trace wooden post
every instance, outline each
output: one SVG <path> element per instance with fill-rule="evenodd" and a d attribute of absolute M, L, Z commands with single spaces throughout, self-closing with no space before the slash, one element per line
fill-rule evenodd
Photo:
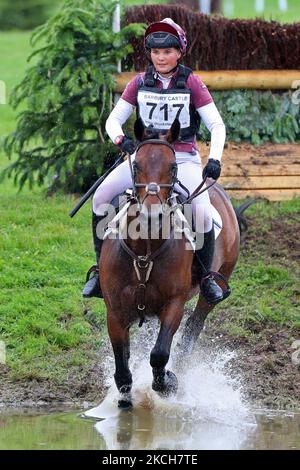
<path fill-rule="evenodd" d="M 255 0 L 255 8 L 256 12 L 261 13 L 264 11 L 265 5 L 264 0 Z"/>
<path fill-rule="evenodd" d="M 116 33 L 120 32 L 120 3 L 118 2 L 115 9 L 113 17 L 113 23 L 112 28 L 114 33 Z M 122 72 L 121 71 L 121 61 L 118 61 L 118 73 Z"/>
<path fill-rule="evenodd" d="M 116 33 L 120 32 L 120 3 L 118 2 L 115 9 L 113 17 L 113 23 L 112 28 L 114 33 Z M 118 93 L 114 93 L 114 103 L 116 104 L 120 97 L 120 94 Z M 121 73 L 121 60 L 119 60 L 117 64 L 117 67 L 118 73 Z"/>
<path fill-rule="evenodd" d="M 211 12 L 211 0 L 199 0 L 199 9 L 201 13 L 206 14 L 210 14 Z"/>
<path fill-rule="evenodd" d="M 223 10 L 224 16 L 228 17 L 232 17 L 234 14 L 234 0 L 224 0 Z"/>
<path fill-rule="evenodd" d="M 5 82 L 1 80 L 0 81 L 0 104 L 6 104 L 6 89 Z"/>
<path fill-rule="evenodd" d="M 287 0 L 280 0 L 278 1 L 279 7 L 279 9 L 282 11 L 287 11 L 288 9 L 288 5 Z"/>

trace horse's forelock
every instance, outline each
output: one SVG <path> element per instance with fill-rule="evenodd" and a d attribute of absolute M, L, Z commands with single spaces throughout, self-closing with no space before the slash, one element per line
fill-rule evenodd
<path fill-rule="evenodd" d="M 169 172 L 170 164 L 177 162 L 172 151 L 167 145 L 164 145 L 165 141 L 161 141 L 162 145 L 155 144 L 151 145 L 151 140 L 149 143 L 145 143 L 137 153 L 136 156 L 136 161 L 138 169 L 144 173 L 145 172 L 149 174 L 160 172 L 166 173 Z"/>

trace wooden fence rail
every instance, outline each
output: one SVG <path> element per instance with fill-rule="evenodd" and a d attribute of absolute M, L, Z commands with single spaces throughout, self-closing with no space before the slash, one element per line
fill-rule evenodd
<path fill-rule="evenodd" d="M 222 173 L 220 182 L 226 190 L 229 195 L 238 199 L 242 199 L 248 197 L 261 197 L 275 201 L 290 199 L 294 197 L 300 197 L 300 144 L 265 144 L 259 147 L 256 147 L 249 144 L 241 144 L 227 143 L 223 153 L 222 164 Z M 198 143 L 204 164 L 207 160 L 209 149 L 204 143 Z"/>
<path fill-rule="evenodd" d="M 300 86 L 300 70 L 220 70 L 216 71 L 196 71 L 193 73 L 199 76 L 209 89 L 216 90 L 243 89 L 290 89 L 294 87 Z M 116 75 L 116 82 L 115 91 L 118 93 L 122 93 L 127 83 L 135 76 L 137 72 L 124 72 Z"/>

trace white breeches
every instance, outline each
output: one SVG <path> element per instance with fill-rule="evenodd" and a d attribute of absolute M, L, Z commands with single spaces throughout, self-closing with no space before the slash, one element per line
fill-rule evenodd
<path fill-rule="evenodd" d="M 98 188 L 94 194 L 93 203 L 93 211 L 98 215 L 102 215 L 101 205 L 108 204 L 113 198 L 127 189 L 132 187 L 132 183 L 129 165 L 127 161 L 125 161 L 112 171 Z M 183 152 L 176 152 L 176 159 L 178 166 L 178 178 L 181 182 L 191 193 L 198 187 L 202 180 L 202 166 L 199 153 L 193 155 Z M 198 233 L 209 232 L 212 228 L 212 216 L 209 196 L 207 190 L 199 196 L 192 200 L 192 210 L 194 219 L 196 223 L 196 230 Z M 178 185 L 174 185 L 177 191 L 186 195 Z M 135 154 L 131 156 L 134 160 Z"/>

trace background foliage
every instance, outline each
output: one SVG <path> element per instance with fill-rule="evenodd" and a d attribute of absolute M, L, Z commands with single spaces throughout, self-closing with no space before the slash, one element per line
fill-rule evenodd
<path fill-rule="evenodd" d="M 45 22 L 51 14 L 54 7 L 58 5 L 59 0 L 14 0 L 13 2 L 10 0 L 0 0 L 0 27 L 2 30 L 17 29 L 25 30 L 33 28 Z"/>
<path fill-rule="evenodd" d="M 233 90 L 229 91 L 214 92 L 213 97 L 226 125 L 227 136 L 227 140 L 238 142 L 251 142 L 252 144 L 259 145 L 266 142 L 283 143 L 294 142 L 300 140 L 300 106 L 292 103 L 292 92 L 279 92 L 248 90 Z M 210 140 L 210 135 L 204 124 L 201 124 L 201 131 L 200 136 L 207 140 Z"/>
<path fill-rule="evenodd" d="M 272 60 L 276 67 L 289 67 L 287 60 L 295 59 L 295 50 L 292 56 L 283 52 L 289 52 L 292 31 L 299 32 L 299 25 L 282 26 L 275 22 L 226 20 L 222 18 L 210 18 L 174 5 L 146 5 L 127 9 L 124 24 L 129 23 L 117 34 L 112 32 L 112 16 L 117 2 L 106 4 L 104 0 L 68 0 L 57 14 L 34 32 L 31 40 L 33 47 L 41 46 L 31 55 L 34 65 L 27 71 L 24 80 L 11 92 L 11 106 L 22 110 L 18 115 L 16 130 L 4 140 L 4 150 L 10 158 L 17 154 L 17 158 L 1 175 L 14 176 L 14 181 L 22 188 L 24 184 L 46 186 L 51 192 L 60 188 L 68 192 L 81 192 L 86 190 L 112 161 L 116 152 L 105 133 L 105 122 L 112 108 L 114 79 L 118 59 L 123 61 L 123 71 L 133 66 L 137 69 L 145 59 L 145 53 L 141 54 L 143 25 L 130 22 L 136 20 L 150 22 L 162 16 L 171 16 L 187 29 L 190 46 L 185 63 L 195 62 L 195 68 L 228 68 L 241 59 L 238 68 L 251 67 L 253 59 L 266 68 Z M 236 90 L 212 93 L 227 127 L 227 139 L 239 142 L 245 141 L 258 145 L 265 142 L 284 143 L 298 141 L 300 137 L 299 126 L 300 117 L 299 106 L 292 104 L 291 92 L 251 91 Z M 203 44 L 202 40 L 208 41 L 218 31 L 219 37 L 213 44 Z M 230 54 L 233 29 L 235 33 L 235 54 Z M 209 133 L 202 124 L 201 137 L 209 141 Z M 245 49 L 245 41 L 252 35 L 252 39 Z M 264 41 L 265 48 L 261 49 L 259 41 Z M 245 29 L 247 37 L 240 39 Z M 251 51 L 256 46 L 254 57 Z"/>
<path fill-rule="evenodd" d="M 104 135 L 105 122 L 112 108 L 112 91 L 114 84 L 113 74 L 117 71 L 117 62 L 129 53 L 132 49 L 128 42 L 129 35 L 140 35 L 143 31 L 141 25 L 132 24 L 122 29 L 120 33 L 112 33 L 112 17 L 116 3 L 103 0 L 78 0 L 74 1 L 68 0 L 57 14 L 47 22 L 35 30 L 31 40 L 33 46 L 42 42 L 42 47 L 30 55 L 38 57 L 37 63 L 28 69 L 24 79 L 11 93 L 11 104 L 14 109 L 22 103 L 27 108 L 18 115 L 16 131 L 5 139 L 4 147 L 9 157 L 15 152 L 18 156 L 17 160 L 9 166 L 5 173 L 9 175 L 15 172 L 15 180 L 21 187 L 27 180 L 31 186 L 36 182 L 41 186 L 46 182 L 51 189 L 61 188 L 73 192 L 85 190 L 102 170 L 106 156 L 115 153 L 114 146 L 108 142 Z"/>

